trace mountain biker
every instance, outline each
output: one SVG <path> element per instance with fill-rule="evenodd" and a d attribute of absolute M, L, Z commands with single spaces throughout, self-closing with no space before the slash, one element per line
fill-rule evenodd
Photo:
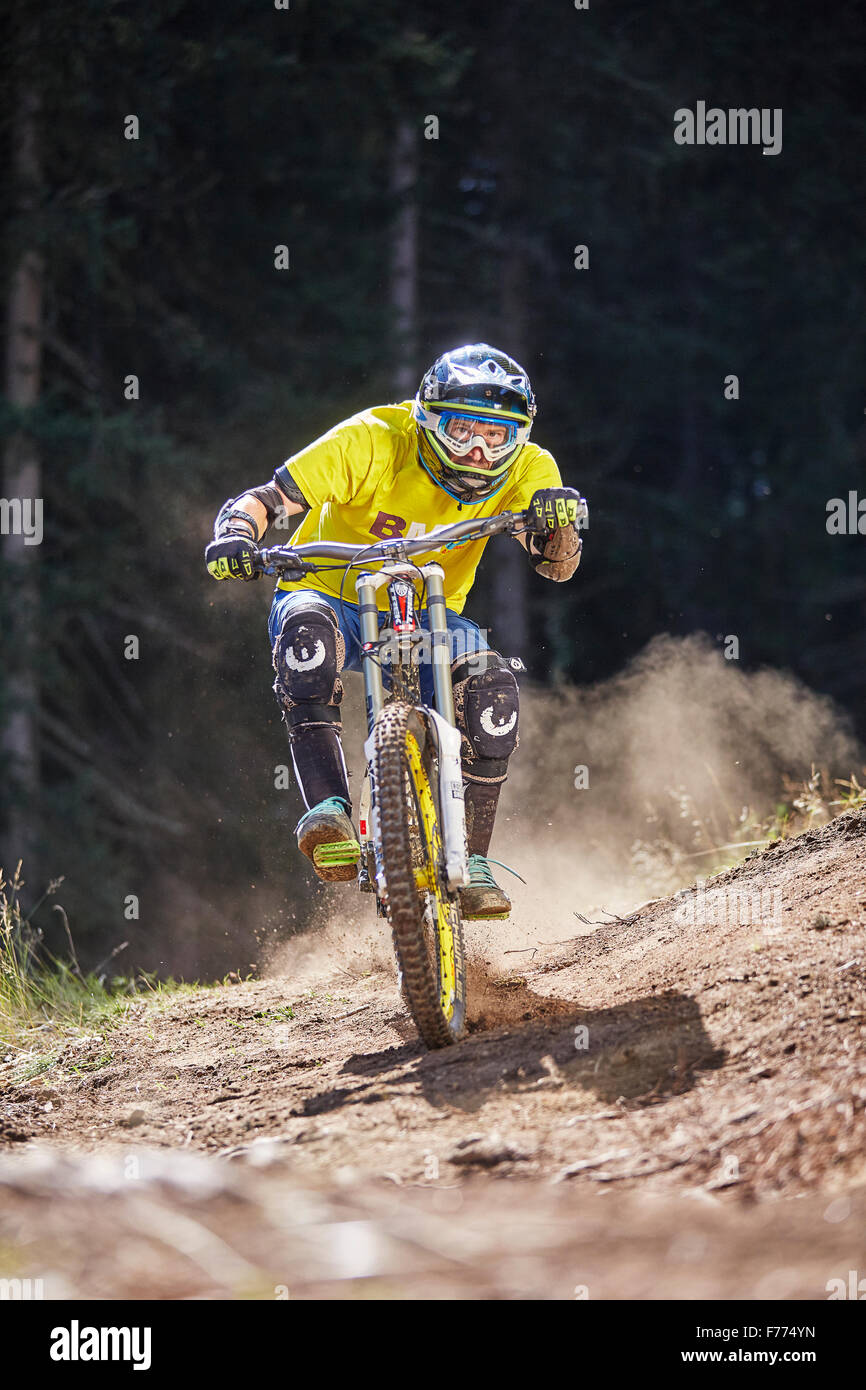
<path fill-rule="evenodd" d="M 219 512 L 205 559 L 213 578 L 259 578 L 253 566 L 257 545 L 275 519 L 304 514 L 290 544 L 322 540 L 371 545 L 382 539 L 417 536 L 460 520 L 532 508 L 534 530 L 518 538 L 537 574 L 559 582 L 570 578 L 579 564 L 582 542 L 578 532 L 578 492 L 563 486 L 557 464 L 549 452 L 528 441 L 537 406 L 527 372 L 506 354 L 484 343 L 462 346 L 439 357 L 425 375 L 414 400 L 369 408 L 342 422 L 278 467 L 272 482 L 227 500 Z M 278 581 L 269 620 L 276 695 L 288 732 L 294 771 L 306 809 L 296 828 L 298 844 L 322 880 L 355 880 L 360 849 L 351 819 L 352 808 L 341 738 L 342 671 L 360 668 L 359 607 L 341 596 L 342 569 L 324 569 L 297 581 Z M 509 663 L 487 645 L 478 627 L 461 613 L 487 540 L 482 539 L 434 553 L 444 572 L 456 715 L 461 732 L 470 880 L 460 897 L 464 919 L 507 918 L 511 901 L 493 877 L 487 858 L 500 791 L 518 738 L 518 685 Z M 317 844 L 329 843 L 343 862 L 322 867 L 312 860 Z M 421 668 L 421 697 L 431 703 L 432 681 L 429 664 Z M 387 619 L 388 594 L 379 590 L 380 627 Z"/>

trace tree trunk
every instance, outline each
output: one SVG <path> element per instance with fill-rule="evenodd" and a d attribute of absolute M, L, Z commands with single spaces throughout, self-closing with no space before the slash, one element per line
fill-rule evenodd
<path fill-rule="evenodd" d="M 493 345 L 519 361 L 532 375 L 529 357 L 530 333 L 528 307 L 531 297 L 527 259 L 527 215 L 522 196 L 525 153 L 518 140 L 503 139 L 495 122 L 486 129 L 485 145 L 489 168 L 495 171 L 496 190 L 493 196 L 493 219 L 500 232 L 499 259 L 500 311 Z M 540 643 L 530 640 L 530 585 L 532 574 L 522 547 L 515 539 L 501 537 L 487 544 L 487 564 L 492 570 L 492 644 L 503 653 L 529 660 Z M 508 75 L 519 61 L 522 13 L 519 0 L 509 0 L 499 14 L 498 35 L 485 47 L 483 83 L 505 110 L 511 98 Z"/>
<path fill-rule="evenodd" d="M 493 645 L 507 655 L 520 657 L 528 661 L 530 654 L 530 630 L 528 582 L 532 577 L 525 553 L 517 541 L 510 537 L 496 539 L 488 545 L 489 559 L 493 564 L 492 599 Z M 515 228 L 513 234 L 507 238 L 501 261 L 501 324 L 498 343 L 493 344 L 525 366 L 526 338 L 526 276 L 525 243 Z"/>
<path fill-rule="evenodd" d="M 418 173 L 418 135 L 414 123 L 402 118 L 396 128 L 390 168 L 389 191 L 394 212 L 391 249 L 390 294 L 395 393 L 398 399 L 408 399 L 416 393 L 420 373 L 417 361 L 418 246 L 418 210 L 416 193 Z"/>
<path fill-rule="evenodd" d="M 8 794 L 1 862 L 9 873 L 20 858 L 29 865 L 36 846 L 39 789 L 38 708 L 39 693 L 37 627 L 38 597 L 38 544 L 26 544 L 27 537 L 12 524 L 13 512 L 8 508 L 9 533 L 2 538 L 5 577 L 4 687 L 5 722 L 0 737 Z M 38 403 L 41 381 L 44 259 L 40 250 L 32 246 L 18 251 L 11 277 L 6 341 L 5 390 L 12 411 L 27 413 Z M 13 143 L 11 155 L 14 209 L 24 237 L 32 241 L 41 193 L 42 174 L 39 145 L 40 93 L 28 80 L 33 35 L 28 33 L 18 51 L 20 81 L 12 132 Z M 41 462 L 38 444 L 26 419 L 6 443 L 3 462 L 3 495 L 8 502 L 34 505 L 42 496 Z"/>
<path fill-rule="evenodd" d="M 678 428 L 679 458 L 677 473 L 676 496 L 689 500 L 692 507 L 700 515 L 703 486 L 703 464 L 699 420 L 699 406 L 701 391 L 698 368 L 702 322 L 698 270 L 701 243 L 696 215 L 690 211 L 685 220 L 679 248 L 684 326 L 682 368 L 679 380 L 680 395 Z M 706 560 L 705 543 L 694 523 L 683 526 L 677 562 L 678 570 L 672 585 L 686 630 L 704 627 L 709 617 L 697 600 L 698 579 Z M 682 576 L 690 576 L 685 583 Z"/>

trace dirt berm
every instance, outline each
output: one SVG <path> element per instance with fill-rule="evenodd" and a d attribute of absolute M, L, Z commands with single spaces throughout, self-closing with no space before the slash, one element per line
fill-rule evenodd
<path fill-rule="evenodd" d="M 383 956 L 364 970 L 345 964 L 178 997 L 163 1006 L 141 1006 L 112 1034 L 76 1043 L 44 1076 L 24 1086 L 0 1082 L 0 1275 L 45 1279 L 47 1297 L 289 1297 L 824 1298 L 855 1270 L 866 1277 L 866 1077 L 863 979 L 866 959 L 866 812 L 859 811 L 763 851 L 705 886 L 606 925 L 575 926 L 574 939 L 513 954 L 510 974 L 485 959 L 493 928 L 484 928 L 471 945 L 473 1033 L 453 1050 L 426 1054 L 416 1041 Z"/>

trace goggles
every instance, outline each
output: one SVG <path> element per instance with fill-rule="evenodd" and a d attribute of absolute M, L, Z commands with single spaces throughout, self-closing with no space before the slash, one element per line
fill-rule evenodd
<path fill-rule="evenodd" d="M 421 405 L 418 415 L 419 421 L 434 437 L 439 447 L 450 455 L 463 458 L 476 448 L 480 449 L 485 460 L 490 464 L 503 463 L 528 440 L 531 424 L 525 417 L 504 412 L 486 415 L 473 413 L 471 409 L 429 409 Z"/>

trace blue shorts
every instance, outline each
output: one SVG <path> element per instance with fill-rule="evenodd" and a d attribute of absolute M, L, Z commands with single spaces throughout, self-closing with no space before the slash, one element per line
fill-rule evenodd
<path fill-rule="evenodd" d="M 306 607 L 311 600 L 324 601 L 332 609 L 346 645 L 346 658 L 343 670 L 356 671 L 361 670 L 361 643 L 359 605 L 343 601 L 318 590 L 283 590 L 276 588 L 269 618 L 269 633 L 272 649 L 287 617 L 292 610 Z M 451 641 L 451 656 L 452 662 L 473 652 L 488 649 L 488 644 L 481 630 L 471 620 L 446 609 L 446 619 Z M 433 694 L 432 671 L 429 661 L 421 661 L 419 669 L 422 700 L 428 704 L 432 703 Z M 379 611 L 379 630 L 388 624 L 389 614 Z M 422 627 L 428 629 L 428 616 L 425 610 L 421 618 Z"/>

